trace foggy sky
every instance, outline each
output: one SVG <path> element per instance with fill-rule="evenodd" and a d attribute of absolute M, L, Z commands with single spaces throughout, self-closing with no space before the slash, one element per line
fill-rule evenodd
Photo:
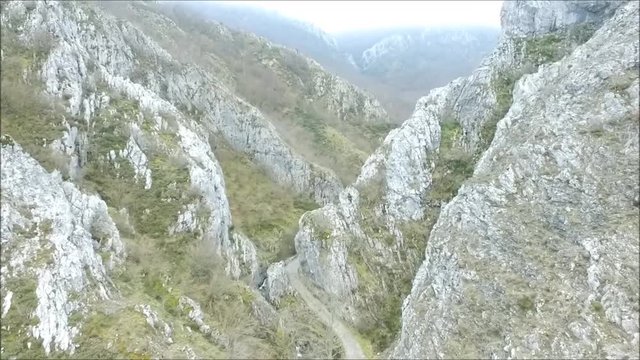
<path fill-rule="evenodd" d="M 499 27 L 500 23 L 499 17 L 502 1 L 228 1 L 221 1 L 225 3 L 241 4 L 260 7 L 273 10 L 287 16 L 311 23 L 330 33 L 335 33 L 355 30 L 404 26 L 480 25 L 486 26 Z"/>

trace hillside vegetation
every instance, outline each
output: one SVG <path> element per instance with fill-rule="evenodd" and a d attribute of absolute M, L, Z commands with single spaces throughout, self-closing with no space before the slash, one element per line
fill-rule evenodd
<path fill-rule="evenodd" d="M 357 93 L 355 88 L 345 90 L 331 88 L 344 86 L 334 76 L 327 74 L 318 64 L 293 50 L 276 45 L 254 34 L 231 30 L 215 22 L 205 19 L 187 7 L 167 4 L 156 8 L 140 3 L 123 5 L 108 2 L 103 5 L 108 11 L 128 19 L 145 31 L 180 61 L 194 63 L 211 72 L 230 89 L 261 110 L 276 128 L 283 139 L 297 152 L 308 160 L 333 170 L 346 185 L 354 180 L 367 154 L 371 153 L 393 127 L 389 122 L 387 115 L 379 109 L 367 109 L 367 95 Z M 167 15 L 172 23 L 160 22 Z M 330 88 L 321 90 L 320 83 Z"/>
<path fill-rule="evenodd" d="M 67 185 L 104 200 L 127 254 L 114 268 L 114 254 L 99 249 L 112 240 L 92 233 L 94 249 L 109 272 L 108 286 L 114 294 L 107 299 L 95 294 L 101 289 L 90 286 L 64 300 L 60 309 L 44 309 L 60 317 L 69 313 L 69 329 L 62 325 L 55 331 L 74 331 L 72 352 L 46 347 L 31 331 L 43 317 L 34 312 L 42 301 L 40 270 L 64 266 L 56 263 L 57 245 L 51 246 L 53 229 L 78 224 L 60 224 L 60 218 L 42 220 L 32 215 L 30 208 L 21 209 L 23 216 L 37 225 L 3 233 L 3 267 L 23 247 L 37 244 L 37 252 L 25 273 L 3 272 L 1 308 L 8 311 L 2 322 L 2 358 L 42 358 L 128 358 L 145 359 L 163 357 L 293 358 L 299 353 L 311 358 L 341 357 L 340 343 L 300 300 L 292 295 L 275 308 L 264 300 L 255 283 L 270 263 L 290 257 L 294 253 L 293 240 L 301 214 L 319 206 L 307 197 L 279 186 L 251 156 L 232 148 L 221 138 L 211 134 L 209 145 L 220 164 L 226 187 L 221 193 L 227 196 L 233 224 L 228 229 L 229 237 L 245 235 L 255 246 L 260 268 L 255 280 L 244 274 L 238 280 L 230 278 L 227 259 L 214 244 L 221 242 L 209 228 L 213 215 L 202 192 L 194 187 L 193 162 L 181 141 L 179 128 L 187 125 L 202 129 L 198 112 L 179 105 L 180 114 L 153 113 L 129 93 L 115 90 L 100 71 L 108 60 L 91 53 L 84 59 L 79 91 L 85 111 L 89 101 L 97 103 L 89 115 L 81 111 L 72 114 L 72 95 L 67 88 L 54 97 L 44 78 L 51 76 L 68 86 L 68 73 L 43 74 L 63 42 L 69 48 L 70 39 L 49 34 L 49 22 L 36 31 L 23 24 L 34 18 L 54 19 L 53 11 L 68 23 L 82 18 L 81 29 L 91 28 L 101 53 L 111 50 L 100 39 L 121 40 L 112 34 L 133 33 L 130 23 L 156 40 L 181 62 L 162 63 L 163 69 L 179 73 L 196 64 L 217 77 L 220 83 L 274 116 L 268 119 L 300 128 L 298 134 L 281 133 L 307 161 L 317 160 L 348 179 L 388 129 L 383 112 L 367 119 L 355 109 L 353 114 L 336 114 L 323 99 L 304 97 L 311 90 L 314 76 L 330 76 L 287 50 L 278 48 L 272 57 L 288 64 L 280 74 L 260 62 L 272 46 L 247 34 L 235 33 L 236 39 L 207 38 L 219 29 L 216 25 L 194 22 L 186 32 L 165 16 L 159 7 L 142 3 L 58 3 L 48 9 L 44 3 L 2 4 L 1 114 L 0 133 L 3 156 L 25 151 L 54 178 L 59 173 Z M 167 74 L 157 71 L 158 60 L 140 48 L 131 59 L 130 80 L 141 88 L 156 90 L 148 77 L 150 71 L 159 77 Z M 14 206 L 20 189 L 5 189 L 3 181 L 2 202 Z M 244 64 L 255 69 L 243 75 L 234 59 L 238 51 L 246 52 Z M 108 8 L 118 26 L 107 30 L 104 8 Z M 192 216 L 192 228 L 179 229 L 187 213 Z M 291 86 L 284 80 L 305 77 L 305 85 Z M 272 79 L 276 90 L 251 93 L 257 87 L 263 90 Z M 88 284 L 95 275 L 87 268 L 82 276 Z M 277 105 L 275 91 L 289 94 Z M 25 184 L 26 191 L 45 192 L 52 189 L 34 189 Z M 137 163 L 131 159 L 132 151 L 139 151 Z M 295 110 L 286 117 L 284 108 Z M 189 46 L 200 51 L 189 54 Z M 298 63 L 296 71 L 288 70 Z"/>

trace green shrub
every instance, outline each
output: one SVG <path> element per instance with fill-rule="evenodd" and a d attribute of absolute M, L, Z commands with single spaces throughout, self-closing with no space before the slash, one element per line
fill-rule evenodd
<path fill-rule="evenodd" d="M 375 325 L 370 327 L 363 332 L 366 337 L 370 339 L 374 349 L 377 353 L 385 349 L 392 343 L 401 327 L 402 323 L 402 299 L 399 295 L 393 294 L 384 297 L 379 311 L 380 317 L 379 321 Z"/>
<path fill-rule="evenodd" d="M 524 51 L 526 59 L 531 62 L 537 67 L 539 65 L 557 61 L 561 58 L 562 54 L 559 48 L 562 42 L 561 36 L 557 34 L 547 34 L 539 37 L 529 38 L 525 41 Z"/>
<path fill-rule="evenodd" d="M 464 181 L 473 175 L 474 167 L 473 157 L 463 150 L 456 149 L 444 153 L 440 153 L 437 163 L 432 175 L 432 185 L 428 195 L 429 201 L 438 204 L 442 201 L 448 201 L 453 198 Z"/>
<path fill-rule="evenodd" d="M 517 304 L 519 308 L 523 311 L 531 311 L 535 309 L 535 305 L 534 298 L 528 295 L 524 295 L 517 300 Z"/>
<path fill-rule="evenodd" d="M 231 149 L 225 142 L 218 140 L 215 147 L 216 157 L 219 161 L 225 178 L 226 192 L 235 226 L 252 240 L 258 249 L 259 253 L 266 261 L 271 262 L 284 259 L 294 254 L 293 240 L 298 228 L 298 220 L 303 213 L 317 207 L 313 201 L 301 194 L 296 194 L 283 188 L 270 179 L 264 170 L 255 165 L 244 155 Z"/>
<path fill-rule="evenodd" d="M 497 124 L 507 113 L 513 101 L 513 89 L 521 74 L 518 72 L 509 73 L 505 72 L 499 72 L 493 76 L 490 85 L 496 99 L 496 104 L 494 109 L 487 120 L 485 120 L 480 130 L 480 143 L 476 152 L 476 157 L 479 157 L 490 145 L 496 132 Z"/>
<path fill-rule="evenodd" d="M 590 39 L 595 32 L 596 28 L 594 24 L 588 23 L 582 23 L 573 26 L 567 30 L 567 38 L 572 45 L 575 46 L 580 45 L 584 43 Z"/>
<path fill-rule="evenodd" d="M 593 24 L 583 23 L 552 33 L 525 39 L 523 43 L 524 59 L 527 65 L 531 65 L 534 69 L 541 65 L 558 61 L 564 56 L 570 53 L 576 47 L 582 44 L 591 38 L 596 29 Z"/>
<path fill-rule="evenodd" d="M 520 78 L 519 74 L 503 72 L 499 72 L 493 76 L 490 84 L 496 98 L 496 112 L 500 118 L 506 114 L 512 103 L 513 97 L 513 89 L 517 80 Z"/>
<path fill-rule="evenodd" d="M 176 315 L 178 311 L 179 296 L 174 294 L 165 287 L 161 279 L 158 274 L 153 274 L 149 273 L 144 279 L 144 289 L 147 294 L 152 297 L 163 305 L 164 310 L 168 312 L 169 314 Z"/>
<path fill-rule="evenodd" d="M 9 136 L 18 143 L 46 169 L 50 171 L 58 169 L 65 175 L 67 171 L 67 160 L 63 155 L 55 153 L 49 148 L 45 146 L 57 139 L 61 138 L 65 129 L 62 125 L 64 110 L 57 102 L 41 94 L 41 85 L 33 80 L 34 83 L 11 77 L 13 72 L 22 73 L 25 65 L 14 55 L 7 55 L 2 64 L 2 75 L 0 89 L 0 134 Z M 10 69 L 6 64 L 14 61 L 18 63 L 15 69 Z"/>
<path fill-rule="evenodd" d="M 143 315 L 129 306 L 109 313 L 97 311 L 87 314 L 80 326 L 80 334 L 73 340 L 79 346 L 71 357 L 79 359 L 99 359 L 130 358 L 150 359 L 150 349 L 145 339 L 152 334 Z M 65 354 L 65 358 L 70 356 Z"/>
<path fill-rule="evenodd" d="M 604 308 L 601 302 L 595 300 L 591 302 L 591 307 L 594 312 L 599 313 L 603 313 L 604 309 Z"/>
<path fill-rule="evenodd" d="M 453 119 L 448 117 L 449 116 L 444 116 L 444 120 L 440 122 L 441 128 L 441 135 L 440 146 L 441 152 L 445 152 L 453 148 L 458 140 L 462 134 L 462 128 L 457 119 Z"/>
<path fill-rule="evenodd" d="M 35 314 L 35 310 L 38 304 L 36 292 L 37 283 L 35 279 L 31 278 L 12 278 L 3 283 L 2 291 L 0 302 L 4 302 L 6 298 L 6 291 L 13 291 L 13 296 L 9 310 L 2 319 L 0 330 L 0 334 L 2 338 L 3 356 L 17 356 L 29 358 L 44 358 L 44 350 L 39 342 L 29 336 L 30 332 L 30 327 L 38 324 L 38 319 Z M 27 348 L 27 341 L 32 343 L 31 349 Z"/>

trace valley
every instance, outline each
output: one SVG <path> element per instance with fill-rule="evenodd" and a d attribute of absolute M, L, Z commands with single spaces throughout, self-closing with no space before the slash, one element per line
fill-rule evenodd
<path fill-rule="evenodd" d="M 189 358 L 346 358 L 632 358 L 638 354 L 640 337 L 640 227 L 639 6 L 635 1 L 535 2 L 518 0 L 502 3 L 501 30 L 481 27 L 422 28 L 406 27 L 331 35 L 306 23 L 261 10 L 240 9 L 221 4 L 137 1 L 116 2 L 2 1 L 0 9 L 1 45 L 0 133 L 1 199 L 0 258 L 0 358 Z"/>

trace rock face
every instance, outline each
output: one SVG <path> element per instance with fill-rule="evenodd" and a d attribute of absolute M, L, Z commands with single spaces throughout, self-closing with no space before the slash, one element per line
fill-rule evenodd
<path fill-rule="evenodd" d="M 536 73 L 523 76 L 516 84 L 510 111 L 498 124 L 495 138 L 476 166 L 473 177 L 444 208 L 429 238 L 424 262 L 414 280 L 411 295 L 404 301 L 401 336 L 389 355 L 393 358 L 435 358 L 480 357 L 505 358 L 538 357 L 552 358 L 599 357 L 615 358 L 638 355 L 638 205 L 634 200 L 638 195 L 638 3 L 619 6 L 614 18 L 608 19 L 589 41 L 558 62 L 540 67 Z M 553 30 L 549 24 L 554 18 L 557 26 L 565 26 L 582 20 L 596 18 L 603 20 L 618 4 L 553 3 L 556 8 L 531 15 L 529 2 L 506 2 L 503 14 L 507 34 L 530 34 Z"/>
<path fill-rule="evenodd" d="M 389 217 L 399 220 L 421 219 L 423 214 L 422 203 L 422 196 L 431 184 L 431 173 L 434 165 L 430 156 L 439 149 L 441 135 L 438 116 L 442 113 L 445 102 L 452 89 L 458 84 L 454 83 L 449 86 L 433 90 L 428 97 L 420 99 L 411 118 L 404 123 L 400 128 L 392 131 L 387 137 L 384 144 L 366 162 L 359 177 L 356 182 L 356 186 L 370 182 L 375 177 L 382 174 L 386 186 L 385 197 L 386 204 L 385 209 Z"/>
<path fill-rule="evenodd" d="M 434 90 L 429 96 L 420 100 L 412 117 L 399 128 L 391 131 L 380 148 L 368 158 L 353 186 L 349 186 L 340 194 L 339 201 L 304 215 L 300 221 L 300 230 L 296 237 L 296 250 L 300 258 L 302 270 L 309 279 L 337 302 L 336 310 L 347 320 L 357 324 L 365 316 L 362 312 L 367 307 L 363 288 L 371 286 L 381 291 L 398 279 L 393 276 L 372 284 L 372 279 L 382 274 L 392 273 L 400 268 L 411 269 L 420 252 L 410 249 L 409 231 L 401 231 L 400 226 L 420 220 L 425 216 L 423 196 L 431 187 L 431 180 L 441 136 L 438 115 L 443 111 L 444 101 L 456 84 L 447 87 Z"/>
<path fill-rule="evenodd" d="M 328 109 L 338 114 L 339 118 L 345 121 L 354 120 L 363 121 L 369 123 L 379 123 L 388 122 L 388 117 L 385 111 L 377 100 L 359 91 L 355 86 L 340 78 L 325 71 L 320 64 L 310 59 L 309 64 L 311 71 L 315 73 L 313 80 L 314 84 L 313 88 L 314 92 L 313 96 L 327 101 Z"/>
<path fill-rule="evenodd" d="M 433 166 L 428 156 L 437 149 L 440 141 L 440 129 L 436 115 L 442 105 L 443 95 L 450 91 L 446 88 L 435 90 L 430 97 L 421 99 L 412 118 L 408 120 L 398 129 L 393 130 L 387 137 L 382 147 L 369 157 L 353 187 L 349 187 L 342 192 L 337 203 L 328 205 L 321 209 L 310 212 L 301 219 L 301 229 L 296 238 L 297 250 L 312 276 L 318 282 L 323 273 L 312 264 L 319 264 L 320 248 L 323 248 L 319 229 L 327 230 L 326 237 L 332 241 L 331 254 L 326 257 L 337 262 L 335 270 L 338 274 L 347 267 L 344 241 L 351 236 L 364 237 L 359 225 L 362 215 L 359 210 L 360 201 L 358 187 L 373 182 L 375 178 L 380 178 L 386 186 L 383 198 L 376 201 L 379 212 L 384 208 L 387 223 L 422 218 L 421 196 L 430 185 L 430 172 Z M 345 295 L 357 285 L 353 275 L 349 276 L 344 277 L 351 286 L 344 286 L 345 291 L 339 293 Z M 334 281 L 337 275 L 327 276 L 326 285 L 331 286 L 340 286 L 340 281 Z M 315 246 L 306 242 L 315 242 Z"/>
<path fill-rule="evenodd" d="M 374 304 L 377 293 L 389 291 L 400 280 L 393 268 L 411 269 L 412 260 L 422 257 L 420 247 L 427 243 L 426 258 L 413 282 L 413 289 L 402 307 L 402 327 L 398 341 L 389 350 L 392 358 L 449 357 L 543 357 L 622 356 L 637 347 L 638 266 L 632 264 L 638 253 L 637 184 L 637 109 L 638 47 L 632 39 L 638 35 L 637 6 L 622 2 L 562 3 L 537 11 L 547 3 L 508 2 L 503 9 L 503 35 L 499 45 L 474 73 L 433 91 L 417 103 L 413 117 L 388 135 L 383 145 L 367 160 L 355 185 L 344 190 L 338 202 L 304 215 L 295 241 L 304 274 L 327 295 L 341 304 L 336 311 L 356 324 Z M 463 166 L 471 166 L 466 183 L 451 193 L 453 200 L 442 209 L 432 230 L 428 214 L 440 210 L 443 182 L 452 181 Z M 429 237 L 414 236 L 405 224 L 417 224 Z M 363 199 L 373 185 L 378 188 L 371 202 Z M 562 312 L 562 321 L 550 314 L 551 308 Z M 603 189 L 607 182 L 615 183 L 615 189 Z M 532 20 L 520 24 L 518 16 Z"/>
<path fill-rule="evenodd" d="M 23 95 L 39 98 L 40 93 L 63 109 L 23 118 L 15 116 L 5 122 L 5 98 L 3 94 L 3 133 L 15 133 L 26 141 L 2 137 L 2 336 L 13 341 L 3 342 L 2 355 L 40 356 L 41 349 L 48 355 L 61 356 L 79 351 L 80 356 L 94 357 L 96 347 L 114 357 L 170 353 L 217 355 L 216 350 L 238 355 L 243 342 L 232 340 L 231 351 L 199 304 L 182 295 L 184 283 L 173 278 L 211 277 L 219 255 L 221 271 L 234 280 L 227 290 L 242 299 L 235 310 L 241 314 L 254 303 L 248 287 L 257 287 L 267 264 L 250 238 L 234 227 L 224 176 L 214 150 L 223 143 L 236 153 L 241 153 L 270 180 L 291 190 L 292 196 L 301 195 L 302 207 L 333 202 L 343 188 L 333 171 L 315 164 L 291 149 L 260 110 L 237 95 L 215 73 L 193 62 L 179 61 L 148 33 L 154 32 L 117 16 L 97 4 L 50 1 L 44 2 L 3 2 L 2 7 L 3 65 L 19 67 L 11 81 L 25 91 Z M 308 75 L 310 102 L 323 102 L 319 108 L 335 114 L 337 120 L 385 123 L 386 113 L 376 101 L 343 80 L 325 73 L 317 64 L 309 62 L 313 69 Z M 259 318 L 273 327 L 279 315 L 262 297 L 254 305 Z M 185 320 L 194 322 L 209 341 L 200 344 L 187 329 L 171 322 Z M 200 268 L 185 259 L 202 242 L 211 253 L 197 254 L 209 261 Z M 156 256 L 170 254 L 165 266 L 147 266 L 150 243 Z M 132 316 L 127 334 L 101 330 Z M 13 91 L 7 72 L 3 72 L 3 93 Z M 146 11 L 162 18 L 162 24 L 172 24 L 156 7 Z M 208 302 L 193 295 L 211 313 L 213 293 Z M 121 237 L 134 250 L 126 257 Z M 273 299 L 285 294 L 273 283 Z M 228 302 L 235 298 L 227 294 L 214 301 Z M 9 120 L 20 125 L 6 131 Z M 177 268 L 185 274 L 162 273 Z M 140 348 L 144 342 L 150 344 L 146 350 Z M 105 343 L 95 347 L 96 338 Z M 307 340 L 318 341 L 315 334 Z M 82 341 L 83 349 L 75 348 Z"/>
<path fill-rule="evenodd" d="M 41 340 L 46 354 L 52 351 L 74 351 L 73 337 L 78 333 L 78 328 L 71 324 L 69 316 L 85 308 L 88 302 L 107 300 L 114 291 L 107 272 L 121 263 L 125 255 L 118 231 L 107 211 L 107 206 L 100 198 L 81 193 L 72 183 L 63 181 L 59 173 L 49 173 L 16 144 L 6 144 L 12 140 L 4 138 L 1 150 L 2 190 L 2 280 L 4 297 L 2 313 L 3 324 L 20 328 L 27 324 L 14 324 L 12 319 L 26 311 L 33 311 L 33 326 L 21 331 L 31 331 L 34 338 Z M 34 303 L 27 301 L 35 293 Z M 34 288 L 28 287 L 33 283 Z"/>
<path fill-rule="evenodd" d="M 260 288 L 265 294 L 265 298 L 270 302 L 277 305 L 281 299 L 283 297 L 290 294 L 294 294 L 285 268 L 285 262 L 281 261 L 269 266 L 264 282 Z"/>
<path fill-rule="evenodd" d="M 83 92 L 83 84 L 100 79 L 111 88 L 122 92 L 132 99 L 139 101 L 142 108 L 153 113 L 160 111 L 175 112 L 175 106 L 198 112 L 201 116 L 200 120 L 207 129 L 221 134 L 235 149 L 251 155 L 257 163 L 265 167 L 275 180 L 300 192 L 310 193 L 320 204 L 334 199 L 341 184 L 330 171 L 313 166 L 292 152 L 258 110 L 232 94 L 208 74 L 196 67 L 186 67 L 185 71 L 177 71 L 181 66 L 163 49 L 137 29 L 125 23 L 117 24 L 113 18 L 95 8 L 77 7 L 77 12 L 66 11 L 61 4 L 54 2 L 48 4 L 38 3 L 33 10 L 27 11 L 21 2 L 8 3 L 3 15 L 6 19 L 27 16 L 22 36 L 27 39 L 35 37 L 44 29 L 58 37 L 58 44 L 53 48 L 42 69 L 42 75 L 48 92 L 55 95 L 69 97 L 69 109 L 72 114 L 83 113 L 88 116 L 95 111 L 92 93 Z M 129 77 L 140 65 L 130 59 L 135 57 L 151 59 L 159 65 L 163 71 L 161 78 L 156 71 L 144 71 L 146 78 L 139 82 L 130 81 Z M 101 29 L 118 29 L 106 36 Z M 95 73 L 87 68 L 87 62 L 98 69 Z M 90 15 L 92 21 L 99 20 L 99 24 L 87 24 Z"/>
<path fill-rule="evenodd" d="M 623 2 L 617 1 L 586 1 L 582 2 L 574 1 L 561 2 L 549 1 L 513 1 L 505 3 L 502 9 L 501 18 L 501 25 L 506 34 L 510 36 L 528 36 L 541 35 L 586 22 L 601 25 L 604 20 L 610 17 Z"/>
<path fill-rule="evenodd" d="M 271 124 L 265 120 L 259 111 L 230 93 L 209 75 L 196 67 L 185 66 L 183 72 L 169 54 L 137 29 L 125 23 L 120 23 L 97 8 L 55 2 L 45 3 L 36 2 L 34 8 L 27 9 L 23 2 L 10 2 L 3 11 L 3 21 L 10 25 L 13 19 L 25 19 L 21 35 L 27 44 L 45 30 L 56 36 L 56 43 L 45 60 L 41 73 L 47 93 L 68 99 L 68 109 L 72 115 L 82 116 L 90 125 L 92 116 L 109 105 L 109 98 L 89 90 L 96 82 L 107 86 L 101 90 L 115 91 L 139 103 L 140 110 L 151 113 L 156 122 L 155 131 L 167 129 L 169 118 L 178 122 L 177 131 L 181 151 L 189 165 L 191 185 L 202 193 L 211 214 L 205 232 L 214 234 L 218 249 L 230 259 L 228 269 L 234 277 L 240 276 L 240 264 L 245 264 L 249 272 L 257 266 L 251 259 L 255 260 L 255 251 L 250 241 L 236 241 L 234 236 L 229 236 L 231 220 L 221 171 L 208 143 L 207 131 L 220 134 L 236 149 L 246 153 L 265 168 L 275 181 L 293 188 L 295 192 L 307 193 L 320 203 L 330 202 L 341 188 L 339 180 L 329 171 L 307 162 L 293 152 L 280 138 Z M 118 153 L 106 154 L 114 161 L 117 155 L 130 161 L 136 173 L 147 189 L 152 185 L 153 175 L 147 166 L 147 158 L 138 146 L 139 126 L 132 118 L 130 124 L 131 139 Z M 139 59 L 151 59 L 159 64 L 163 73 L 147 71 L 145 80 L 139 83 L 129 80 L 138 67 Z M 79 141 L 77 128 L 70 127 L 65 146 L 53 146 L 74 149 Z M 187 114 L 199 113 L 198 124 L 176 108 L 192 109 Z M 80 161 L 80 156 L 75 156 L 70 167 L 76 169 Z"/>

